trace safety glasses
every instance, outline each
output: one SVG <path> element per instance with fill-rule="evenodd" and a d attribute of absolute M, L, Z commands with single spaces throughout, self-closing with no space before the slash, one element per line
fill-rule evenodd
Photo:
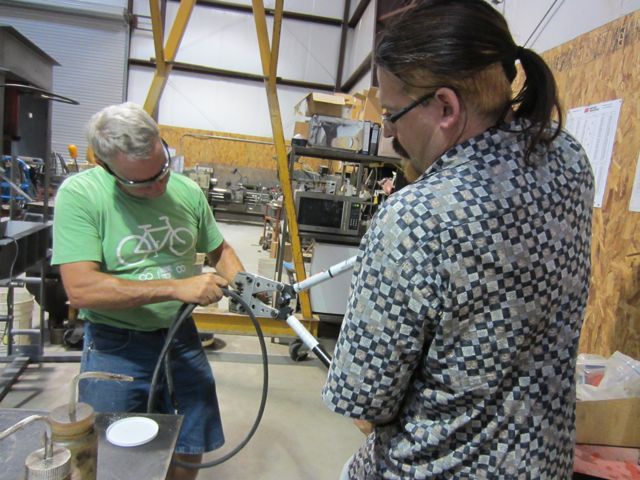
<path fill-rule="evenodd" d="M 162 168 L 158 173 L 147 179 L 141 180 L 130 180 L 122 178 L 113 172 L 106 163 L 102 165 L 108 173 L 112 175 L 120 184 L 130 187 L 148 187 L 164 179 L 169 174 L 171 166 L 171 157 L 167 143 L 161 139 L 161 140 L 165 154 L 166 160 Z"/>

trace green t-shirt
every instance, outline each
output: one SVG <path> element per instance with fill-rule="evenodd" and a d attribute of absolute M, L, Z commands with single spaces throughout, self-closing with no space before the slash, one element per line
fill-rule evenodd
<path fill-rule="evenodd" d="M 124 279 L 140 281 L 189 277 L 195 274 L 196 252 L 208 253 L 220 246 L 223 239 L 202 191 L 195 182 L 179 174 L 171 174 L 165 193 L 158 198 L 150 199 L 137 198 L 120 191 L 112 177 L 100 166 L 69 177 L 62 183 L 56 196 L 53 231 L 53 265 L 84 261 L 98 262 L 102 272 Z M 148 331 L 169 326 L 180 305 L 176 300 L 127 309 L 80 309 L 80 318 L 121 328 Z"/>

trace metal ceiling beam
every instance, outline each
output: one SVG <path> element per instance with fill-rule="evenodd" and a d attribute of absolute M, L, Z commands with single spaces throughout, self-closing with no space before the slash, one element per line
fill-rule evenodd
<path fill-rule="evenodd" d="M 372 70 L 372 53 L 370 52 L 367 56 L 356 69 L 351 75 L 340 87 L 340 92 L 349 92 L 355 85 L 359 81 L 363 78 L 365 74 Z"/>
<path fill-rule="evenodd" d="M 341 26 L 341 20 L 336 18 L 313 15 L 289 11 L 283 11 L 283 18 L 304 21 L 319 24 L 324 24 L 328 25 Z M 223 1 L 213 0 L 198 0 L 198 6 L 204 6 L 213 8 L 217 8 L 222 10 L 243 12 L 251 15 L 253 11 L 251 6 L 232 3 Z M 274 15 L 274 9 L 265 8 L 265 15 Z M 171 0 L 175 2 L 180 0 Z"/>
<path fill-rule="evenodd" d="M 351 18 L 348 23 L 348 26 L 352 28 L 356 27 L 361 18 L 366 10 L 371 0 L 360 0 Z"/>
<path fill-rule="evenodd" d="M 170 62 L 174 72 L 177 71 L 223 77 L 256 82 L 264 82 L 264 75 L 221 69 L 199 65 L 180 62 Z M 314 90 L 335 91 L 335 85 L 288 79 L 277 77 L 276 80 L 278 85 L 296 87 Z M 155 59 L 148 60 L 134 59 L 129 59 L 129 66 L 138 66 L 148 68 L 156 68 Z"/>
<path fill-rule="evenodd" d="M 165 45 L 164 49 L 158 52 L 156 37 L 163 34 L 155 32 L 162 27 L 158 22 L 160 15 L 154 15 L 154 9 L 158 7 L 157 0 L 150 0 L 150 5 L 151 9 L 154 34 L 154 43 L 156 46 L 156 54 L 158 59 L 162 58 L 162 60 L 156 62 L 156 70 L 146 99 L 144 105 L 144 109 L 157 120 L 157 109 L 159 100 L 166 85 L 167 80 L 172 68 L 171 64 L 174 60 L 188 23 L 190 17 L 197 0 L 181 0 L 175 19 Z"/>
<path fill-rule="evenodd" d="M 339 92 L 342 81 L 342 77 L 344 72 L 344 64 L 347 38 L 348 28 L 348 19 L 350 7 L 350 0 L 345 0 L 343 15 L 343 21 L 341 31 L 341 35 L 339 51 L 338 66 L 336 77 L 336 81 L 335 88 Z"/>
<path fill-rule="evenodd" d="M 377 10 L 376 15 L 377 22 L 384 24 L 386 22 L 390 19 L 405 12 L 414 6 L 416 0 L 376 0 L 376 7 Z"/>

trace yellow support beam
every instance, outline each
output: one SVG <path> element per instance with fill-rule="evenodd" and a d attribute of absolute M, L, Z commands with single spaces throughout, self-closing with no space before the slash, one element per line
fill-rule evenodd
<path fill-rule="evenodd" d="M 175 58 L 194 7 L 196 3 L 196 0 L 181 0 L 177 13 L 166 43 L 164 51 L 166 60 L 171 63 Z"/>
<path fill-rule="evenodd" d="M 164 48 L 162 51 L 162 55 L 158 55 L 158 51 L 162 43 L 162 27 L 159 10 L 158 0 L 150 0 L 150 8 L 151 12 L 154 38 L 154 43 L 156 50 L 156 70 L 146 99 L 144 105 L 144 110 L 148 113 L 153 116 L 156 111 L 159 100 L 166 85 L 167 80 L 172 68 L 171 64 L 175 59 L 180 44 L 190 17 L 197 0 L 181 0 L 178 10 Z"/>
<path fill-rule="evenodd" d="M 291 180 L 289 172 L 288 159 L 276 87 L 276 77 L 278 54 L 283 8 L 283 0 L 276 0 L 273 33 L 273 44 L 270 48 L 264 4 L 263 0 L 252 0 L 252 5 L 258 40 L 272 128 L 273 136 L 277 157 L 279 178 L 283 193 L 283 205 L 290 233 L 293 260 L 297 281 L 303 281 L 306 277 L 294 203 Z M 303 318 L 311 321 L 312 315 L 308 292 L 300 292 L 299 299 Z"/>
<path fill-rule="evenodd" d="M 276 81 L 277 79 L 276 75 L 279 56 L 279 50 L 283 13 L 283 0 L 276 0 L 276 8 L 274 14 L 272 37 L 272 44 L 270 50 L 270 57 L 268 81 L 268 91 L 272 91 L 275 92 L 275 97 L 277 100 L 277 85 Z M 278 107 L 278 116 L 280 119 L 280 113 Z M 282 123 L 280 120 L 280 126 Z"/>
<path fill-rule="evenodd" d="M 243 314 L 237 314 L 219 311 L 213 312 L 206 307 L 202 312 L 197 308 L 192 315 L 199 331 L 212 331 L 218 333 L 228 334 L 247 335 L 255 334 L 255 328 L 247 315 Z M 297 334 L 289 327 L 285 321 L 281 320 L 264 317 L 258 317 L 257 319 L 261 327 L 263 334 L 268 337 L 286 337 L 297 338 Z M 311 334 L 317 336 L 318 322 L 309 322 L 308 327 Z"/>
<path fill-rule="evenodd" d="M 150 0 L 150 14 L 152 23 L 152 27 L 157 71 L 164 72 L 166 67 L 163 48 L 164 30 L 160 7 L 159 0 Z"/>

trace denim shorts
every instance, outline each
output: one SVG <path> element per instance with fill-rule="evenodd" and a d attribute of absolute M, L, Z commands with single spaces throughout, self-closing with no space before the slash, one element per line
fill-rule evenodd
<path fill-rule="evenodd" d="M 130 375 L 134 378 L 134 382 L 109 381 L 90 379 L 81 380 L 79 386 L 79 400 L 91 405 L 96 412 L 146 412 L 147 403 L 152 375 L 166 337 L 167 329 L 145 332 L 118 328 L 86 321 L 84 329 L 85 333 L 81 371 L 98 371 Z M 207 358 L 204 352 L 193 320 L 189 318 L 175 335 L 169 353 L 173 383 L 174 397 L 173 403 L 163 374 L 158 384 L 154 413 L 179 414 L 184 416 L 175 451 L 184 454 L 198 454 L 216 449 L 225 444 L 213 374 Z"/>

